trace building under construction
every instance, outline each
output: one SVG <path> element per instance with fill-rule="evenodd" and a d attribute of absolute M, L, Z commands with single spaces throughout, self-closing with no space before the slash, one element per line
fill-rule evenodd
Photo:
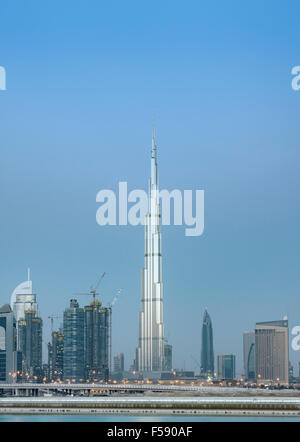
<path fill-rule="evenodd" d="M 41 382 L 43 376 L 42 359 L 42 330 L 43 322 L 41 318 L 36 316 L 36 311 L 33 309 L 25 310 L 24 318 L 18 321 L 18 339 L 20 350 L 22 353 L 22 367 L 23 377 L 27 377 Z"/>
<path fill-rule="evenodd" d="M 63 332 L 60 330 L 52 332 L 51 336 L 52 338 L 52 342 L 48 344 L 48 374 L 49 380 L 59 381 L 63 379 L 63 368 L 64 346 L 64 337 Z"/>
<path fill-rule="evenodd" d="M 91 381 L 106 381 L 109 376 L 109 340 L 110 336 L 109 332 L 110 318 L 110 310 L 103 307 L 100 301 L 94 299 L 89 305 L 84 307 L 84 332 L 85 378 Z"/>
<path fill-rule="evenodd" d="M 63 374 L 63 379 L 68 382 L 73 381 L 82 382 L 84 379 L 84 310 L 78 306 L 79 304 L 76 299 L 71 299 L 69 307 L 64 312 L 63 326 L 64 342 Z"/>

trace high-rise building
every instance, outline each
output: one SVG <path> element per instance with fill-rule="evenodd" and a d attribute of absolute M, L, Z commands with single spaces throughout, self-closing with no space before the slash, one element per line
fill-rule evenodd
<path fill-rule="evenodd" d="M 227 380 L 231 380 L 235 379 L 235 368 L 236 360 L 235 355 L 231 354 L 225 354 L 223 355 L 218 355 L 217 360 L 218 364 L 218 378 L 220 379 Z"/>
<path fill-rule="evenodd" d="M 289 363 L 289 383 L 292 383 L 294 380 L 294 368 L 290 360 Z"/>
<path fill-rule="evenodd" d="M 49 341 L 47 345 L 48 361 L 47 376 L 47 380 L 48 382 L 52 380 L 52 365 L 53 361 L 52 352 L 52 343 L 50 342 Z"/>
<path fill-rule="evenodd" d="M 51 377 L 54 381 L 63 380 L 63 369 L 64 347 L 64 336 L 61 330 L 52 332 L 51 358 Z"/>
<path fill-rule="evenodd" d="M 20 320 L 25 318 L 25 310 L 33 310 L 38 313 L 38 306 L 36 300 L 36 296 L 33 292 L 32 286 L 32 282 L 30 278 L 30 271 L 28 268 L 28 280 L 18 285 L 13 292 L 11 296 L 11 303 L 10 301 L 11 309 L 13 310 L 16 321 L 18 328 L 18 323 Z"/>
<path fill-rule="evenodd" d="M 163 295 L 162 272 L 161 234 L 160 229 L 160 209 L 157 158 L 157 148 L 155 142 L 155 135 L 153 130 L 151 161 L 151 177 L 149 185 L 149 210 L 145 217 L 145 266 L 142 272 L 142 284 L 141 311 L 139 315 L 139 340 L 137 360 L 137 364 L 139 372 L 161 372 L 164 367 L 164 336 L 163 313 Z"/>
<path fill-rule="evenodd" d="M 289 381 L 289 359 L 288 336 L 288 320 L 286 319 L 277 321 L 263 322 L 256 323 L 255 330 L 255 348 L 256 372 L 257 382 L 262 383 L 275 382 L 283 385 L 287 385 Z"/>
<path fill-rule="evenodd" d="M 114 373 L 118 374 L 119 373 L 123 373 L 124 371 L 124 353 L 120 352 L 114 357 Z"/>
<path fill-rule="evenodd" d="M 36 311 L 31 309 L 25 311 L 24 319 L 19 320 L 18 325 L 18 339 L 20 350 L 22 353 L 22 366 L 23 376 L 26 376 L 36 381 L 41 381 L 43 376 L 42 357 L 42 334 L 43 322 L 41 318 L 36 316 Z"/>
<path fill-rule="evenodd" d="M 164 348 L 164 368 L 163 366 L 164 371 L 171 371 L 173 362 L 172 361 L 172 345 L 168 344 L 168 343 L 165 339 Z"/>
<path fill-rule="evenodd" d="M 72 382 L 73 380 L 80 382 L 84 380 L 85 371 L 84 368 L 84 311 L 79 305 L 76 299 L 72 299 L 70 302 L 70 307 L 64 311 L 63 327 L 64 341 L 63 375 L 64 380 Z"/>
<path fill-rule="evenodd" d="M 214 360 L 213 339 L 213 335 L 212 322 L 207 310 L 205 310 L 203 319 L 202 332 L 202 336 L 201 359 L 201 374 L 203 375 L 212 376 L 214 373 Z"/>
<path fill-rule="evenodd" d="M 84 308 L 84 345 L 85 375 L 86 379 L 92 380 L 96 379 L 105 381 L 108 379 L 109 371 L 109 316 L 110 314 L 109 309 L 102 307 L 101 302 L 96 300 Z"/>
<path fill-rule="evenodd" d="M 249 380 L 255 380 L 256 377 L 255 372 L 255 333 L 253 332 L 245 332 L 243 335 L 243 352 L 244 370 L 244 374 L 246 379 Z"/>
<path fill-rule="evenodd" d="M 16 324 L 14 316 L 10 305 L 6 304 L 0 308 L 0 382 L 12 382 L 16 381 L 18 377 L 17 372 L 21 369 L 20 360 L 20 353 L 16 351 Z"/>

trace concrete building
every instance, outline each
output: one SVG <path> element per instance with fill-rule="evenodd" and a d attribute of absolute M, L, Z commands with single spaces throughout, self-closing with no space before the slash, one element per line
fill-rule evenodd
<path fill-rule="evenodd" d="M 284 385 L 288 385 L 289 379 L 289 355 L 288 332 L 288 320 L 286 319 L 277 321 L 263 322 L 256 323 L 255 330 L 255 348 L 256 370 L 257 383 L 276 383 Z"/>
<path fill-rule="evenodd" d="M 151 177 L 149 185 L 149 210 L 145 217 L 145 266 L 142 272 L 142 295 L 141 299 L 142 307 L 139 316 L 139 339 L 138 352 L 136 360 L 138 371 L 143 372 L 161 372 L 164 367 L 164 332 L 163 309 L 162 259 L 160 221 L 160 209 L 157 158 L 157 148 L 155 142 L 155 135 L 153 130 L 151 161 Z"/>
<path fill-rule="evenodd" d="M 243 353 L 244 371 L 245 379 L 250 380 L 254 380 L 256 379 L 255 370 L 255 333 L 253 332 L 245 332 L 243 335 Z"/>
<path fill-rule="evenodd" d="M 235 369 L 236 363 L 236 359 L 235 355 L 231 354 L 226 354 L 222 355 L 218 355 L 217 359 L 218 371 L 218 378 L 224 380 L 231 380 L 235 379 L 236 374 L 235 376 L 236 371 Z"/>
<path fill-rule="evenodd" d="M 76 299 L 72 299 L 70 302 L 70 307 L 64 311 L 63 327 L 64 341 L 63 375 L 64 381 L 77 382 L 82 382 L 85 376 L 84 363 L 84 311 L 79 305 Z"/>

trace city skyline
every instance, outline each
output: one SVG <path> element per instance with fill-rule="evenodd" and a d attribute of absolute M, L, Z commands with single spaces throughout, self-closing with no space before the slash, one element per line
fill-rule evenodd
<path fill-rule="evenodd" d="M 247 6 L 238 3 L 213 5 L 192 0 L 188 9 L 178 2 L 154 2 L 151 10 L 139 1 L 130 5 L 119 3 L 118 8 L 91 0 L 90 4 L 53 1 L 45 6 L 31 0 L 27 6 L 20 1 L 17 10 L 8 1 L 1 11 L 0 37 L 2 42 L 0 65 L 6 69 L 6 90 L 0 92 L 1 163 L 0 167 L 1 221 L 1 304 L 7 303 L 15 286 L 24 279 L 28 265 L 32 268 L 33 287 L 44 322 L 45 336 L 50 336 L 50 321 L 45 317 L 64 310 L 75 292 L 87 290 L 104 270 L 108 275 L 101 287 L 104 305 L 108 305 L 118 287 L 125 289 L 114 310 L 114 352 L 123 351 L 127 365 L 136 351 L 140 305 L 140 270 L 143 265 L 144 227 L 100 227 L 95 221 L 97 192 L 101 189 L 115 189 L 120 181 L 128 181 L 128 187 L 147 190 L 149 137 L 151 122 L 155 119 L 158 131 L 160 186 L 167 189 L 205 189 L 205 232 L 200 238 L 186 238 L 182 226 L 162 226 L 163 246 L 165 336 L 173 346 L 173 365 L 198 370 L 190 355 L 198 360 L 202 315 L 206 306 L 214 321 L 215 355 L 229 352 L 237 355 L 237 373 L 243 370 L 242 335 L 245 330 L 253 330 L 255 323 L 289 316 L 290 329 L 299 324 L 300 260 L 299 215 L 300 184 L 299 169 L 299 113 L 300 93 L 291 88 L 291 68 L 299 64 L 298 21 L 299 3 L 292 1 L 290 8 L 283 8 L 279 3 L 254 1 Z M 289 355 L 294 366 L 298 365 L 300 353 L 292 350 Z M 178 318 L 184 318 L 185 327 L 178 327 Z"/>
<path fill-rule="evenodd" d="M 267 322 L 256 322 L 253 327 L 253 331 L 249 332 L 244 332 L 241 338 L 241 349 L 235 354 L 233 354 L 235 360 L 234 365 L 236 364 L 236 358 L 242 358 L 243 364 L 242 370 L 236 373 L 238 377 L 242 376 L 251 380 L 256 376 L 247 376 L 248 370 L 249 368 L 255 371 L 255 362 L 256 360 L 255 351 L 257 351 L 257 345 L 254 345 L 255 341 L 256 329 L 261 326 L 285 324 L 286 328 L 285 335 L 286 343 L 285 343 L 288 356 L 286 356 L 286 377 L 290 360 L 289 355 L 291 351 L 291 340 L 290 331 L 288 327 L 288 319 L 286 315 L 283 319 L 275 320 Z M 37 303 L 36 296 L 33 292 L 32 287 L 32 282 L 28 276 L 27 280 L 17 286 L 13 292 L 11 298 L 14 302 L 11 309 L 10 304 L 3 304 L 3 309 L 9 308 L 9 310 L 14 316 L 14 320 L 16 324 L 16 329 L 24 324 L 26 325 L 26 317 L 34 318 L 32 320 L 43 324 L 43 320 L 38 315 Z M 217 368 L 219 363 L 218 359 L 224 355 L 214 355 L 214 344 L 213 331 L 211 319 L 206 309 L 205 308 L 203 318 L 202 331 L 199 335 L 199 343 L 201 339 L 201 350 L 200 363 L 192 356 L 196 365 L 200 367 L 200 373 L 209 375 L 210 378 L 211 370 L 216 363 Z M 44 348 L 43 353 L 43 364 L 48 360 L 49 364 L 49 345 L 51 345 L 51 338 L 55 335 L 59 334 L 61 329 L 63 331 L 65 324 L 65 319 L 58 327 L 53 327 L 53 323 L 54 319 L 58 319 L 62 316 L 48 316 L 47 318 L 51 320 L 51 332 L 50 339 L 46 338 L 40 331 L 41 346 L 43 344 Z M 94 309 L 99 310 L 99 312 L 106 312 L 107 317 L 105 320 L 107 329 L 109 326 L 109 308 L 102 307 L 102 302 L 95 300 L 88 305 L 84 305 L 81 307 L 77 299 L 70 299 L 70 305 L 76 304 L 76 308 L 81 312 L 84 312 L 84 317 L 89 312 L 95 314 Z M 109 360 L 110 348 L 109 340 L 110 332 L 107 332 L 106 338 L 104 335 L 100 338 L 102 342 L 107 341 L 101 353 L 108 351 L 106 356 L 107 360 L 107 367 L 110 365 Z M 26 310 L 24 306 L 20 307 L 24 314 L 20 316 L 20 308 L 16 308 L 19 303 L 18 298 L 24 296 L 24 304 L 29 304 Z M 88 348 L 90 339 L 86 333 L 83 334 L 84 327 L 82 321 L 82 337 L 79 339 L 86 339 L 85 347 Z M 128 371 L 130 367 L 132 358 L 128 355 L 129 360 L 124 371 Z M 182 367 L 173 365 L 172 369 L 181 369 L 186 370 L 185 366 Z M 112 353 L 123 354 L 123 358 L 125 357 L 123 352 L 113 350 Z M 152 371 L 140 368 L 140 372 L 146 373 Z M 203 366 L 210 367 L 209 372 L 205 372 Z M 33 300 L 30 302 L 26 297 L 31 296 Z M 165 339 L 164 344 L 172 348 Z M 18 316 L 18 321 L 15 320 L 15 311 Z M 63 318 L 64 318 L 68 308 L 65 308 Z M 97 324 L 104 320 L 97 319 Z M 19 345 L 16 350 L 22 350 Z M 296 370 L 296 365 L 291 364 Z M 95 293 L 95 296 L 99 297 L 99 294 Z M 21 332 L 21 343 L 22 341 L 22 330 Z M 91 327 L 90 332 L 94 333 Z M 251 356 L 251 361 L 249 361 L 249 356 Z M 29 268 L 28 270 L 28 275 L 30 275 Z M 18 292 L 18 287 L 20 291 L 20 295 Z M 96 358 L 100 360 L 98 356 L 95 356 Z M 133 370 L 138 369 L 135 366 Z M 194 372 L 197 372 L 196 366 Z M 101 278 L 102 280 L 104 273 Z M 230 343 L 228 345 L 230 348 Z"/>

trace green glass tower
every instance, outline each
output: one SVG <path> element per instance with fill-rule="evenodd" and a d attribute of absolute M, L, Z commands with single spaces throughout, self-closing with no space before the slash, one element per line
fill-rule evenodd
<path fill-rule="evenodd" d="M 201 374 L 209 376 L 214 376 L 214 359 L 213 340 L 213 336 L 212 321 L 206 309 L 205 311 L 203 320 L 202 331 L 202 336 L 201 359 Z"/>

